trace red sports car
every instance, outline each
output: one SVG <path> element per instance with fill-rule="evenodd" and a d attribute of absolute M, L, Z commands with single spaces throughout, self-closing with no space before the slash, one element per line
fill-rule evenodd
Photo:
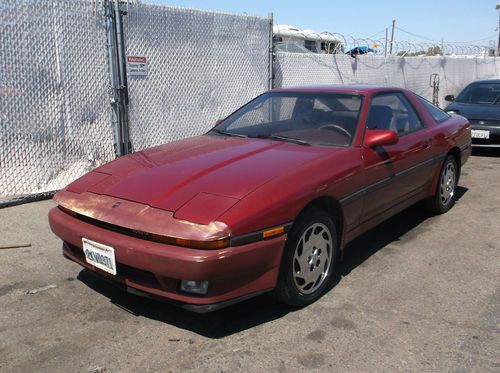
<path fill-rule="evenodd" d="M 137 152 L 117 159 L 88 173 L 55 195 L 57 206 L 49 212 L 50 227 L 63 241 L 63 255 L 135 294 L 168 300 L 193 311 L 207 312 L 270 290 L 277 299 L 294 306 L 304 306 L 316 300 L 325 289 L 339 255 L 348 242 L 396 213 L 421 200 L 427 199 L 434 212 L 443 214 L 453 206 L 460 169 L 471 153 L 471 130 L 466 118 L 448 114 L 411 92 L 403 89 L 362 86 L 333 86 L 278 89 L 262 94 L 220 122 L 206 134 Z"/>

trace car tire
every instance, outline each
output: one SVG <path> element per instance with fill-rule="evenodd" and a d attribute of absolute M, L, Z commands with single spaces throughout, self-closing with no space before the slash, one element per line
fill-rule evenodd
<path fill-rule="evenodd" d="M 448 155 L 441 168 L 434 196 L 430 199 L 429 204 L 430 210 L 435 214 L 441 214 L 445 213 L 451 209 L 455 203 L 456 199 L 456 188 L 458 180 L 458 167 L 455 159 L 452 155 Z"/>
<path fill-rule="evenodd" d="M 303 307 L 312 303 L 320 297 L 327 286 L 332 274 L 338 249 L 337 230 L 331 217 L 325 212 L 318 208 L 309 208 L 300 215 L 289 234 L 284 250 L 277 285 L 273 292 L 274 298 L 285 304 L 297 307 Z"/>

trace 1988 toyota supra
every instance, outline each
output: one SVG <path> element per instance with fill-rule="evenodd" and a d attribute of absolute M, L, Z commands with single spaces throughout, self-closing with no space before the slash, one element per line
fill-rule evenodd
<path fill-rule="evenodd" d="M 444 213 L 452 207 L 461 167 L 469 157 L 471 149 L 470 125 L 464 117 L 449 115 L 413 93 L 403 89 L 362 86 L 333 86 L 279 89 L 262 94 L 220 122 L 206 134 L 130 154 L 95 169 L 57 193 L 54 198 L 57 205 L 49 214 L 51 228 L 63 241 L 63 255 L 136 294 L 165 299 L 197 312 L 207 312 L 268 291 L 281 301 L 294 306 L 304 306 L 316 300 L 324 291 L 340 253 L 349 241 L 410 205 L 426 198 L 435 213 Z"/>

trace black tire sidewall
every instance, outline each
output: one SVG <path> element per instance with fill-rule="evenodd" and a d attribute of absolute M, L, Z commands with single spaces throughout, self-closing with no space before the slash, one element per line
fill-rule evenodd
<path fill-rule="evenodd" d="M 458 178 L 458 166 L 456 161 L 453 156 L 449 155 L 445 160 L 441 168 L 434 198 L 434 211 L 439 214 L 445 213 L 451 209 L 455 203 L 456 197 L 456 193 Z M 440 191 L 442 176 L 443 178 L 443 173 L 447 167 L 449 163 L 453 164 L 455 171 L 454 191 L 453 195 L 451 199 L 447 205 L 443 205 L 441 201 L 441 195 Z"/>

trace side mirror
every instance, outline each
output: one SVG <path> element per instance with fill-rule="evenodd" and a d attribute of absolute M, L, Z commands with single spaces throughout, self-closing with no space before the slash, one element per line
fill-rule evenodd
<path fill-rule="evenodd" d="M 224 119 L 217 119 L 215 123 L 215 126 L 219 125 L 223 120 Z"/>
<path fill-rule="evenodd" d="M 446 100 L 444 101 L 453 102 L 455 101 L 455 96 L 453 95 L 446 95 L 444 99 Z"/>
<path fill-rule="evenodd" d="M 398 136 L 396 132 L 391 130 L 386 130 L 366 129 L 364 140 L 364 146 L 368 148 L 375 148 L 379 146 L 384 146 L 393 145 L 398 142 Z"/>

